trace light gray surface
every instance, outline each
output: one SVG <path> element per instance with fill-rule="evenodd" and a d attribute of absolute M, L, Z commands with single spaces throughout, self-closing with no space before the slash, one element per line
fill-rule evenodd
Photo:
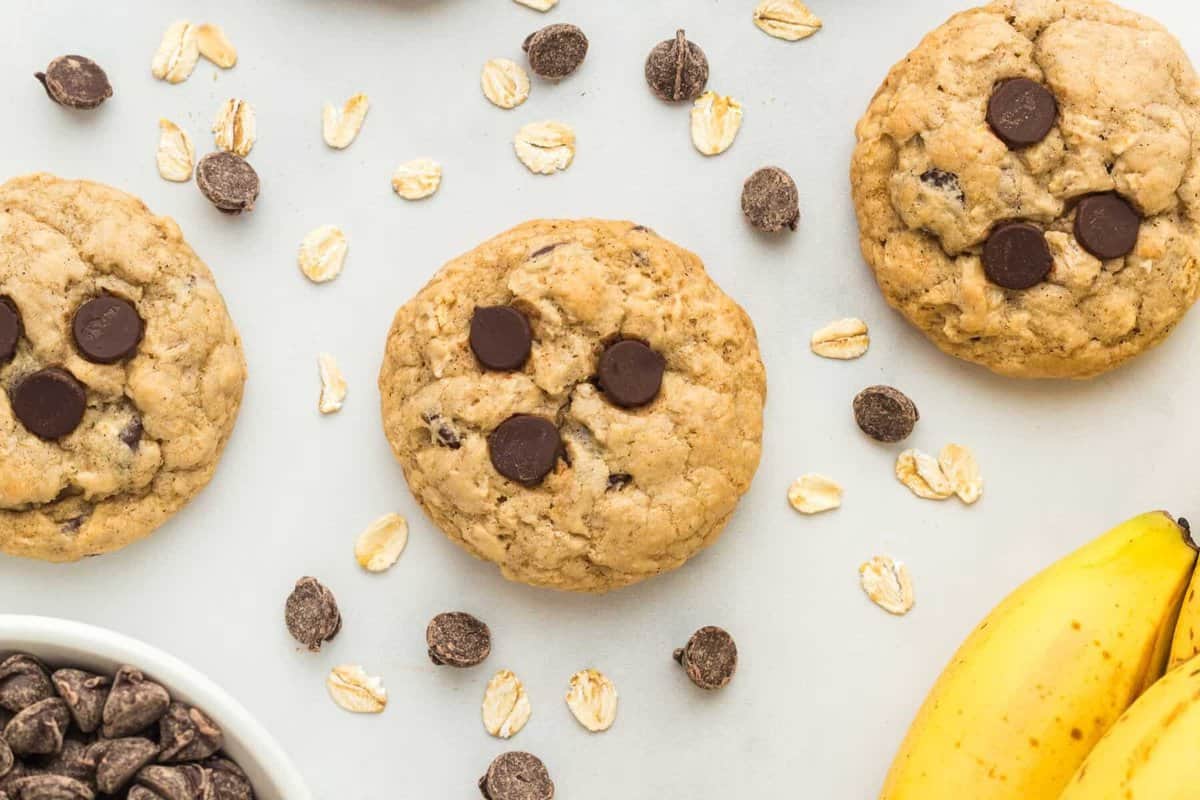
<path fill-rule="evenodd" d="M 5 1 L 0 28 L 0 95 L 7 99 L 0 176 L 41 169 L 113 183 L 175 218 L 215 274 L 244 336 L 251 376 L 239 426 L 211 488 L 156 536 L 121 553 L 63 567 L 0 558 L 0 610 L 65 616 L 113 627 L 180 655 L 229 689 L 278 736 L 323 799 L 468 798 L 490 758 L 510 746 L 544 757 L 564 799 L 801 796 L 871 798 L 923 693 L 965 633 L 1009 589 L 1043 565 L 1129 515 L 1155 507 L 1198 513 L 1194 419 L 1200 380 L 1192 366 L 1200 315 L 1191 316 L 1165 345 L 1116 373 L 1089 383 L 1025 383 L 1002 379 L 941 355 L 886 307 L 860 257 L 846 178 L 855 122 L 888 68 L 964 1 L 812 0 L 827 27 L 798 45 L 767 38 L 750 23 L 751 0 L 566 0 L 545 16 L 504 0 L 171 0 L 116 3 Z M 563 596 L 509 584 L 445 540 L 419 512 L 380 432 L 374 381 L 390 316 L 443 262 L 525 218 L 586 215 L 635 219 L 694 250 L 757 323 L 770 383 L 764 459 L 753 487 L 719 544 L 678 572 L 606 597 Z M 241 219 L 215 213 L 194 187 L 161 181 L 153 163 L 159 116 L 175 119 L 208 151 L 211 116 L 227 96 L 245 97 L 257 106 L 260 140 L 251 157 L 265 184 L 259 208 Z M 876 381 L 899 385 L 918 402 L 923 417 L 910 444 L 932 452 L 951 439 L 975 448 L 987 481 L 986 497 L 975 508 L 918 501 L 890 477 L 896 449 L 865 441 L 848 415 L 853 393 Z M 687 109 L 653 99 L 640 75 L 647 50 L 682 24 L 713 65 L 710 87 L 744 102 L 746 124 L 730 152 L 707 161 L 690 148 Z M 576 21 L 592 39 L 582 71 L 556 87 L 536 80 L 530 101 L 511 113 L 491 107 L 478 92 L 478 69 L 491 56 L 515 58 L 526 33 L 550 21 Z M 152 80 L 148 63 L 166 24 L 182 16 L 223 24 L 242 55 L 237 69 L 219 73 L 206 62 L 178 87 Z M 741 181 L 768 162 L 785 166 L 799 181 L 804 217 L 796 235 L 762 238 L 744 224 L 737 206 Z M 484 669 L 438 671 L 424 658 L 423 629 L 430 615 L 453 607 L 474 611 L 492 624 L 496 649 Z M 293 580 L 316 574 L 338 594 L 347 624 L 320 656 L 297 652 L 282 626 L 282 604 Z M 97 113 L 82 116 L 52 106 L 30 74 L 63 51 L 88 54 L 109 70 L 117 95 Z M 711 696 L 692 689 L 670 659 L 671 650 L 704 623 L 724 625 L 737 637 L 743 664 L 731 688 Z M 569 172 L 548 178 L 531 176 L 512 156 L 511 135 L 525 122 L 552 117 L 576 126 L 579 153 Z M 486 679 L 501 666 L 517 670 L 531 692 L 534 719 L 508 746 L 484 734 L 477 709 Z M 588 665 L 605 670 L 622 692 L 618 723 L 608 734 L 590 735 L 577 726 L 561 701 L 569 674 Z M 912 616 L 894 620 L 867 602 L 857 587 L 856 566 L 878 552 L 910 563 L 920 601 Z M 363 575 L 351 556 L 353 538 L 372 518 L 395 509 L 412 522 L 409 549 L 390 574 Z M 327 700 L 322 680 L 332 664 L 359 663 L 385 679 L 392 700 L 382 717 L 350 717 Z M 334 284 L 313 287 L 295 269 L 295 246 L 309 228 L 341 224 L 352 242 L 346 270 Z M 874 346 L 858 363 L 824 362 L 807 352 L 810 331 L 842 314 L 869 320 Z M 817 519 L 800 518 L 784 501 L 789 480 L 808 470 L 834 475 L 847 486 L 845 508 Z M 342 153 L 320 141 L 320 105 L 366 91 L 374 103 L 359 141 Z M 388 181 L 395 164 L 422 155 L 444 163 L 444 187 L 431 200 L 410 204 L 392 195 Z M 332 418 L 318 417 L 315 355 L 323 349 L 339 356 L 351 385 L 346 409 Z M 1135 0 L 1200 54 L 1200 12 L 1174 0 Z"/>

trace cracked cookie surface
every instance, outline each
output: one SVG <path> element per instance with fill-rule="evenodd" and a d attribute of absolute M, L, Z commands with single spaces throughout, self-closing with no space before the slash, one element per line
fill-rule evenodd
<path fill-rule="evenodd" d="M 714 284 L 695 255 L 628 221 L 540 221 L 525 223 L 447 264 L 394 318 L 379 379 L 384 429 L 416 498 L 442 530 L 476 556 L 496 563 L 508 579 L 567 590 L 604 592 L 673 569 L 717 538 L 749 484 L 759 461 L 766 384 L 754 329 L 746 313 Z M 562 455 L 541 482 L 527 486 L 501 476 L 490 455 L 488 437 L 502 423 L 518 415 L 539 415 L 554 422 L 562 438 Z M 648 345 L 665 360 L 659 392 L 649 403 L 625 408 L 611 402 L 597 381 L 598 361 L 609 345 L 628 338 Z M 512 306 L 528 319 L 533 341 L 526 361 L 511 372 L 485 368 L 470 346 L 469 335 L 476 308 Z"/>
<path fill-rule="evenodd" d="M 210 272 L 186 243 L 175 221 L 153 215 L 140 200 L 105 185 L 32 174 L 0 185 L 0 293 L 21 316 L 21 334 L 11 358 L 0 363 L 0 551 L 50 561 L 67 561 L 115 550 L 149 534 L 207 484 L 236 419 L 246 374 L 240 341 Z M 66 371 L 83 390 L 82 419 L 64 435 L 50 440 L 33 434 L 11 399 L 28 376 L 51 368 Z M 145 326 L 133 351 L 114 363 L 96 363 L 80 345 L 82 328 L 72 329 L 79 309 L 91 300 L 115 297 L 130 303 Z"/>
<path fill-rule="evenodd" d="M 1090 377 L 1116 366 L 1164 339 L 1196 299 L 1200 264 L 1200 82 L 1177 40 L 1156 22 L 1102 0 L 1004 0 L 954 16 L 893 68 L 858 125 L 851 175 L 862 249 L 887 300 L 944 351 L 1007 375 L 1023 377 Z M 1012 150 L 990 128 L 986 115 L 994 88 L 1011 78 L 1027 78 L 1049 88 L 1058 104 L 1056 122 L 1044 139 Z M 981 256 L 990 232 L 1009 220 L 1030 223 L 1043 230 L 1053 263 L 1046 277 L 1027 289 L 1006 289 L 990 281 Z M 1101 261 L 1081 245 L 1074 234 L 1077 206 L 1083 197 L 1113 192 L 1128 200 L 1142 217 L 1135 247 L 1128 255 Z"/>

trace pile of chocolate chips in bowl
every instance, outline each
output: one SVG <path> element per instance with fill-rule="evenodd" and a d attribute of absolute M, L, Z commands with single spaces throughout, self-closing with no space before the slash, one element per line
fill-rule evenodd
<path fill-rule="evenodd" d="M 249 780 L 237 764 L 222 755 L 223 733 L 203 711 L 172 699 L 167 690 L 134 667 L 122 665 L 112 677 L 73 668 L 51 670 L 32 655 L 14 654 L 0 662 L 0 800 L 254 800 Z"/>

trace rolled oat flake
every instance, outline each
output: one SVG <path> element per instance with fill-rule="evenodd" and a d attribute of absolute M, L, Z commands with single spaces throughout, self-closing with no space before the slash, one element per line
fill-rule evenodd
<path fill-rule="evenodd" d="M 298 580 L 285 605 L 285 623 L 293 638 L 312 652 L 319 652 L 323 643 L 332 640 L 341 629 L 342 619 L 335 599 L 331 591 L 315 578 L 306 576 Z"/>
<path fill-rule="evenodd" d="M 229 152 L 219 151 L 204 156 L 196 166 L 196 182 L 202 193 L 218 210 L 228 214 L 239 214 L 252 209 L 260 191 L 260 179 L 251 165 L 241 157 Z"/>
<path fill-rule="evenodd" d="M 491 645 L 490 628 L 476 617 L 464 612 L 446 612 L 437 615 L 428 624 L 426 634 L 429 655 L 434 664 L 462 668 L 471 667 L 483 662 L 490 655 Z"/>
<path fill-rule="evenodd" d="M 767 232 L 779 232 L 785 229 L 796 230 L 800 215 L 798 193 L 795 182 L 788 173 L 779 167 L 769 166 L 757 170 L 745 181 L 741 199 L 742 210 L 749 221 L 755 228 Z"/>
<path fill-rule="evenodd" d="M 104 70 L 92 60 L 79 55 L 63 55 L 52 60 L 44 72 L 35 73 L 35 77 L 42 83 L 49 97 L 55 102 L 66 107 L 83 110 L 96 108 L 113 94 L 112 87 Z"/>
<path fill-rule="evenodd" d="M 724 687 L 731 681 L 737 669 L 738 657 L 737 647 L 731 635 L 721 628 L 714 626 L 706 626 L 696 631 L 690 638 L 684 648 L 677 649 L 674 653 L 674 658 L 684 669 L 689 679 L 698 687 L 707 690 L 716 690 Z"/>
<path fill-rule="evenodd" d="M 651 51 L 645 63 L 645 76 L 648 84 L 656 96 L 668 102 L 676 102 L 695 99 L 703 93 L 709 77 L 709 65 L 705 54 L 700 47 L 686 38 L 684 29 L 679 29 L 674 39 L 669 39 L 659 43 Z"/>
<path fill-rule="evenodd" d="M 504 753 L 493 760 L 486 773 L 479 781 L 479 788 L 482 795 L 487 800 L 553 800 L 555 787 L 543 762 L 535 756 L 526 752 L 513 751 Z"/>
<path fill-rule="evenodd" d="M 561 23 L 547 26 L 529 35 L 521 46 L 526 53 L 532 70 L 540 77 L 553 80 L 564 78 L 574 72 L 584 62 L 589 46 L 588 39 L 581 29 L 574 25 Z"/>
<path fill-rule="evenodd" d="M 905 394 L 894 388 L 887 386 L 871 386 L 861 391 L 853 400 L 853 410 L 856 422 L 862 431 L 877 441 L 888 443 L 895 443 L 901 441 L 909 436 L 919 418 L 919 413 L 914 403 Z"/>

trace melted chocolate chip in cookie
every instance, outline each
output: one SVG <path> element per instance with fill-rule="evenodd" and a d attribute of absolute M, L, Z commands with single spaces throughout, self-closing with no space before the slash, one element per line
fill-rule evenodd
<path fill-rule="evenodd" d="M 600 357 L 598 372 L 599 383 L 607 398 L 616 405 L 628 408 L 643 406 L 651 402 L 660 391 L 665 367 L 665 358 L 642 342 L 628 338 L 610 345 Z"/>
<path fill-rule="evenodd" d="M 1044 280 L 1053 266 L 1053 259 L 1043 231 L 1033 224 L 1021 222 L 1010 222 L 998 226 L 990 233 L 983 250 L 983 263 L 987 277 L 994 283 L 1007 289 L 1018 290 L 1028 289 Z"/>
<path fill-rule="evenodd" d="M 563 451 L 562 439 L 556 426 L 548 419 L 536 415 L 520 414 L 509 418 L 499 425 L 487 438 L 491 462 L 497 471 L 506 478 L 526 486 L 534 486 L 540 483 L 553 469 Z"/>
<path fill-rule="evenodd" d="M 994 89 L 987 107 L 987 121 L 995 134 L 1011 149 L 1019 149 L 1036 144 L 1047 136 L 1057 121 L 1058 105 L 1054 95 L 1044 86 L 1027 78 L 1013 78 L 998 83 Z"/>
<path fill-rule="evenodd" d="M 143 335 L 144 324 L 133 304 L 122 298 L 109 295 L 104 295 L 85 302 L 76 312 L 72 327 L 75 343 L 82 356 L 93 363 L 110 364 L 125 360 L 135 353 Z"/>
<path fill-rule="evenodd" d="M 61 438 L 73 432 L 82 420 L 87 403 L 85 387 L 69 372 L 61 367 L 50 367 L 27 376 L 12 390 L 11 401 L 14 414 L 27 430 L 42 439 L 53 440 Z"/>
<path fill-rule="evenodd" d="M 500 371 L 511 371 L 521 369 L 531 353 L 532 333 L 528 319 L 518 310 L 510 306 L 476 307 L 470 325 L 469 344 L 476 357 L 485 368 Z"/>
<path fill-rule="evenodd" d="M 14 302 L 8 297 L 0 296 L 0 364 L 6 363 L 14 357 L 17 345 L 23 333 L 23 326 L 20 314 Z"/>
<path fill-rule="evenodd" d="M 1087 196 L 1080 200 L 1077 207 L 1074 228 L 1075 237 L 1082 247 L 1095 257 L 1104 260 L 1121 258 L 1132 252 L 1137 242 L 1142 217 L 1133 206 L 1118 194 L 1111 192 Z"/>
<path fill-rule="evenodd" d="M 962 189 L 957 175 L 937 168 L 932 168 L 920 174 L 920 180 L 927 185 L 955 196 L 960 204 L 965 201 L 965 195 Z"/>

